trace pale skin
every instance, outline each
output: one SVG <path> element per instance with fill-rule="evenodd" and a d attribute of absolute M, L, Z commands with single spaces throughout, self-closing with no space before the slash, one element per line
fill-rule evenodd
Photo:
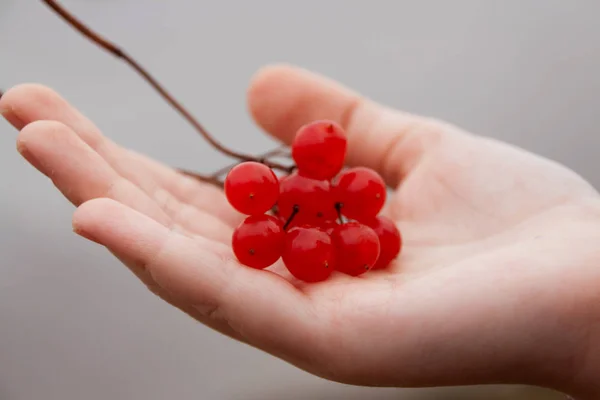
<path fill-rule="evenodd" d="M 184 176 L 166 166 L 121 147 L 103 136 L 95 125 L 55 92 L 42 86 L 27 84 L 10 89 L 0 100 L 0 112 L 20 131 L 17 141 L 18 152 L 43 174 L 77 207 L 72 221 L 75 232 L 106 247 L 157 295 L 213 329 L 258 348 L 323 378 L 357 385 L 410 387 L 497 383 L 524 383 L 554 388 L 585 399 L 600 395 L 600 249 L 600 196 L 592 186 L 569 169 L 544 158 L 432 119 L 403 113 L 375 103 L 326 78 L 290 66 L 273 66 L 262 69 L 252 81 L 248 93 L 249 109 L 260 128 L 287 144 L 300 125 L 318 119 L 332 119 L 343 125 L 349 138 L 348 164 L 374 167 L 395 190 L 384 210 L 398 224 L 404 239 L 402 254 L 388 269 L 353 278 L 337 273 L 324 283 L 306 285 L 293 280 L 280 264 L 264 272 L 239 265 L 231 253 L 230 234 L 243 217 L 233 211 L 219 189 Z"/>

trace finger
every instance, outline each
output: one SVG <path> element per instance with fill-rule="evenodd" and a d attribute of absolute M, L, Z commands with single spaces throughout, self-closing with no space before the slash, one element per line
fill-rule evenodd
<path fill-rule="evenodd" d="M 185 230 L 224 242 L 230 241 L 231 228 L 209 214 L 190 206 L 182 204 L 165 191 L 157 192 L 156 199 L 152 199 L 138 187 L 114 171 L 111 166 L 85 143 L 67 126 L 55 121 L 38 121 L 28 125 L 22 129 L 18 137 L 17 146 L 21 154 L 42 173 L 48 176 L 67 199 L 77 206 L 90 199 L 101 197 L 109 197 L 128 205 L 168 226 L 178 226 Z"/>
<path fill-rule="evenodd" d="M 326 325 L 312 309 L 307 297 L 278 275 L 241 266 L 234 259 L 229 247 L 204 239 L 192 239 L 172 231 L 142 214 L 123 205 L 108 199 L 97 199 L 83 204 L 74 214 L 73 221 L 74 230 L 81 235 L 105 246 L 111 251 L 129 259 L 137 270 L 147 271 L 155 285 L 177 299 L 178 304 L 184 304 L 197 310 L 207 319 L 221 321 L 228 325 L 250 344 L 288 360 L 300 364 L 308 357 L 316 357 L 325 350 L 319 347 L 327 341 L 320 337 L 322 326 Z"/>
<path fill-rule="evenodd" d="M 205 183 L 179 173 L 170 168 L 144 155 L 129 150 L 129 155 L 133 160 L 138 162 L 152 172 L 152 176 L 155 177 L 163 189 L 174 195 L 174 197 L 182 203 L 186 203 L 213 215 L 231 227 L 237 226 L 244 216 L 232 208 L 229 204 L 222 189 L 214 185 Z"/>
<path fill-rule="evenodd" d="M 240 218 L 227 207 L 222 191 L 210 185 L 198 182 L 183 176 L 169 167 L 121 147 L 102 135 L 99 129 L 87 118 L 54 91 L 42 85 L 30 84 L 24 84 L 12 88 L 0 98 L 0 108 L 3 112 L 3 116 L 14 126 L 19 130 L 28 124 L 40 120 L 56 120 L 70 127 L 87 145 L 98 153 L 112 166 L 115 171 L 141 188 L 151 197 L 161 188 L 169 191 L 181 201 L 191 204 L 207 212 L 222 218 L 231 225 L 236 224 Z"/>
<path fill-rule="evenodd" d="M 147 270 L 142 268 L 135 258 L 131 258 L 124 254 L 109 249 L 113 255 L 119 259 L 124 265 L 128 266 L 131 271 L 146 287 L 149 291 L 158 296 L 171 305 L 180 309 L 192 317 L 196 319 L 208 327 L 239 341 L 245 342 L 245 340 L 226 323 L 220 320 L 207 318 L 204 311 L 190 304 L 181 301 L 176 294 L 172 294 L 166 291 L 157 285 Z M 75 232 L 89 240 L 100 243 L 80 228 L 79 219 L 73 221 Z"/>
<path fill-rule="evenodd" d="M 258 73 L 251 83 L 248 94 L 248 100 L 250 111 L 257 123 L 269 133 L 286 143 L 290 143 L 299 127 L 314 120 L 327 119 L 336 121 L 345 128 L 348 138 L 348 149 L 347 160 L 350 165 L 363 165 L 377 170 L 391 186 L 395 186 L 399 181 L 419 160 L 428 147 L 438 141 L 440 132 L 446 129 L 441 124 L 426 118 L 399 112 L 380 105 L 328 79 L 298 68 L 286 66 L 274 66 L 265 68 Z"/>
<path fill-rule="evenodd" d="M 38 121 L 25 126 L 21 131 L 17 140 L 18 151 L 37 169 L 51 179 L 54 184 L 68 200 L 77 206 L 90 199 L 101 197 L 109 197 L 134 207 L 164 225 L 169 225 L 172 221 L 158 205 L 136 186 L 118 174 L 94 151 L 85 143 L 68 127 L 61 123 L 53 121 Z"/>
<path fill-rule="evenodd" d="M 207 213 L 189 204 L 181 202 L 168 191 L 164 190 L 159 190 L 154 197 L 160 208 L 166 212 L 171 218 L 173 223 L 184 228 L 192 234 L 197 234 L 231 246 L 231 240 L 233 228 L 221 219 L 213 215 Z"/>

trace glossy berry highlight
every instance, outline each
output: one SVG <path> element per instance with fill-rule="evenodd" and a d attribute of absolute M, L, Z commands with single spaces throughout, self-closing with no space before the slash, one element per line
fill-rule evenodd
<path fill-rule="evenodd" d="M 249 267 L 259 269 L 263 269 L 268 267 L 275 263 L 282 255 L 285 236 L 282 223 L 276 218 L 270 215 L 262 214 L 264 215 L 248 216 L 234 231 L 232 237 L 232 247 L 235 255 L 240 263 Z"/>
<path fill-rule="evenodd" d="M 307 226 L 291 228 L 288 232 L 287 231 L 282 255 L 282 259 L 289 272 L 296 278 L 302 281 L 313 283 L 326 280 L 334 270 L 336 253 L 330 236 L 321 229 Z"/>
<path fill-rule="evenodd" d="M 256 215 L 263 214 L 274 206 L 278 199 L 279 195 L 279 182 L 277 177 L 271 169 L 265 165 L 257 162 L 250 161 L 238 164 L 229 171 L 224 183 L 224 189 L 226 197 L 231 206 L 241 213 L 248 215 Z"/>
<path fill-rule="evenodd" d="M 352 276 L 358 276 L 368 271 L 375 265 L 380 253 L 380 246 L 379 239 L 374 230 L 369 227 L 358 222 L 349 222 L 337 226 L 332 232 L 331 237 L 336 250 L 337 270 Z"/>
<path fill-rule="evenodd" d="M 343 129 L 336 123 L 332 121 L 322 120 L 310 123 L 303 126 L 298 130 L 292 144 L 292 156 L 300 174 L 309 178 L 320 180 L 327 180 L 332 178 L 339 173 L 343 166 L 345 161 L 347 142 Z"/>
<path fill-rule="evenodd" d="M 334 200 L 341 205 L 341 211 L 343 215 L 351 219 L 359 221 L 367 220 L 376 217 L 381 210 L 386 200 L 386 188 L 385 183 L 379 174 L 370 168 L 362 167 L 354 167 L 346 170 L 339 175 L 333 187 Z"/>

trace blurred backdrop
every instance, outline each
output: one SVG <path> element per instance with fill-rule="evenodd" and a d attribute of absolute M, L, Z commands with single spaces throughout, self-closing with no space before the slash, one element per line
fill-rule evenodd
<path fill-rule="evenodd" d="M 486 1 L 477 0 L 433 1 L 381 0 L 226 1 L 190 0 L 63 0 L 65 6 L 134 55 L 170 88 L 222 141 L 247 152 L 260 152 L 273 144 L 252 123 L 246 109 L 245 92 L 249 79 L 260 66 L 273 62 L 293 63 L 333 77 L 370 97 L 397 108 L 445 119 L 478 134 L 492 136 L 524 147 L 568 165 L 596 185 L 600 185 L 597 151 L 600 141 L 597 128 L 600 93 L 600 26 L 596 20 L 600 7 L 597 1 L 528 0 Z M 208 399 L 238 400 L 265 399 L 549 399 L 561 397 L 535 388 L 499 387 L 412 390 L 368 389 L 335 384 L 311 376 L 269 356 L 210 331 L 151 295 L 106 251 L 75 236 L 71 230 L 72 208 L 48 181 L 22 160 L 15 149 L 16 132 L 2 120 L 0 128 L 0 400 Z M 4 89 L 21 82 L 39 82 L 53 87 L 99 124 L 108 137 L 172 165 L 207 171 L 225 163 L 142 80 L 123 64 L 90 44 L 55 16 L 39 1 L 0 0 L 0 86 Z"/>

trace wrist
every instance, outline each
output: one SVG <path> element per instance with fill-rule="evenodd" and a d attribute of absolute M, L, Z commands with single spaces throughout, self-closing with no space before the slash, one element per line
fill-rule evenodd
<path fill-rule="evenodd" d="M 578 339 L 579 345 L 573 355 L 573 358 L 564 371 L 563 377 L 568 379 L 560 381 L 562 387 L 558 388 L 568 395 L 567 399 L 578 400 L 596 400 L 600 399 L 600 321 L 597 321 L 597 306 L 582 308 L 590 321 L 586 324 L 585 334 L 579 334 Z"/>
<path fill-rule="evenodd" d="M 564 276 L 563 283 L 554 294 L 556 301 L 545 314 L 545 318 L 536 322 L 537 327 L 543 326 L 547 340 L 539 340 L 545 344 L 536 350 L 534 368 L 530 369 L 534 378 L 533 384 L 547 387 L 565 394 L 565 400 L 570 396 L 573 400 L 600 400 L 600 295 L 596 287 L 600 281 L 600 276 L 591 265 L 597 265 L 596 261 L 582 263 L 579 259 L 577 264 L 585 266 L 572 269 L 569 275 Z M 543 321 L 554 321 L 546 326 Z M 590 269 L 595 272 L 590 274 Z"/>

